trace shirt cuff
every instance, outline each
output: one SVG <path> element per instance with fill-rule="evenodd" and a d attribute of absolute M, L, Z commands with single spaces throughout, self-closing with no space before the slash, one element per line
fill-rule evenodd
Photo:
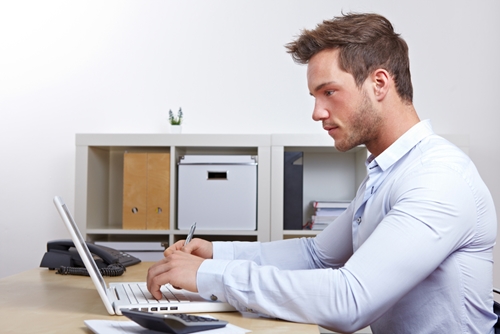
<path fill-rule="evenodd" d="M 213 259 L 217 259 L 232 260 L 234 259 L 234 247 L 232 242 L 213 242 Z"/>
<path fill-rule="evenodd" d="M 203 261 L 197 272 L 197 288 L 201 297 L 207 300 L 227 302 L 224 286 L 223 277 L 224 271 L 231 260 L 212 260 L 208 259 Z"/>

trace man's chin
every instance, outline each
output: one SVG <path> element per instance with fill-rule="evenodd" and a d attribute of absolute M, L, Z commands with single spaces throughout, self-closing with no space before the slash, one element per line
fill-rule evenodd
<path fill-rule="evenodd" d="M 335 149 L 341 152 L 346 152 L 350 150 L 356 146 L 357 145 L 348 145 L 347 143 L 340 141 L 336 141 L 333 137 L 334 141 L 334 145 Z"/>
<path fill-rule="evenodd" d="M 336 145 L 335 144 L 335 148 L 337 151 L 344 152 L 348 151 L 350 149 L 346 149 L 342 147 L 340 147 Z"/>

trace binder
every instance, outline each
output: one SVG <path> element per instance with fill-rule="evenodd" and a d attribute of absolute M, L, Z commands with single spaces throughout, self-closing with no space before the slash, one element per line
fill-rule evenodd
<path fill-rule="evenodd" d="M 147 153 L 126 153 L 124 155 L 123 191 L 123 211 L 122 213 L 123 229 L 135 229 L 139 230 L 146 229 L 147 209 L 147 172 L 148 168 L 147 157 Z"/>
<path fill-rule="evenodd" d="M 152 229 L 169 229 L 170 203 L 170 153 L 130 153 L 126 152 L 124 155 L 123 198 L 123 204 L 122 223 L 123 229 L 135 229 L 139 230 Z"/>
<path fill-rule="evenodd" d="M 303 152 L 284 152 L 284 230 L 302 230 L 304 225 L 303 218 L 303 166 L 302 162 Z"/>
<path fill-rule="evenodd" d="M 170 195 L 170 153 L 148 153 L 147 193 L 147 212 L 146 229 L 169 229 Z"/>

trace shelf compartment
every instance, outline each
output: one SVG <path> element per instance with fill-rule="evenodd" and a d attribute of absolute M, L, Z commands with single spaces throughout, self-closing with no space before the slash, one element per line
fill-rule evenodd
<path fill-rule="evenodd" d="M 188 231 L 174 230 L 177 223 L 177 163 L 180 156 L 188 154 L 221 155 L 254 155 L 258 157 L 258 174 L 257 231 L 197 231 L 210 238 L 221 238 L 231 240 L 250 240 L 269 241 L 270 217 L 270 147 L 271 135 L 233 134 L 222 135 L 212 134 L 76 134 L 75 202 L 75 219 L 83 235 L 89 240 L 125 239 L 133 241 L 137 239 L 166 239 L 170 243 L 180 238 L 184 238 Z M 162 230 L 122 230 L 123 189 L 123 156 L 125 152 L 170 152 L 170 229 Z"/>
<path fill-rule="evenodd" d="M 355 197 L 357 189 L 366 175 L 365 161 L 369 153 L 364 146 L 358 146 L 346 152 L 340 152 L 335 147 L 331 137 L 323 135 L 304 135 L 283 134 L 272 136 L 272 196 L 273 200 L 271 218 L 271 240 L 316 235 L 319 231 L 304 230 L 300 229 L 294 230 L 284 230 L 284 170 L 285 152 L 302 152 L 302 175 L 303 179 L 302 188 L 302 225 L 309 220 L 314 211 L 311 205 L 312 201 L 322 200 L 327 201 L 350 201 Z M 299 226 L 296 221 L 292 226 Z"/>

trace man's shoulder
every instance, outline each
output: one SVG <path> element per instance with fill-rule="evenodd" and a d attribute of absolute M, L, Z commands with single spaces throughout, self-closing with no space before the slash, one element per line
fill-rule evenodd
<path fill-rule="evenodd" d="M 422 141 L 418 143 L 416 147 L 420 156 L 421 163 L 426 166 L 443 167 L 452 168 L 456 170 L 466 170 L 472 162 L 468 155 L 458 147 L 443 137 L 434 134 L 426 137 Z"/>
<path fill-rule="evenodd" d="M 460 179 L 463 180 L 474 178 L 477 171 L 470 158 L 459 148 L 451 142 L 440 136 L 432 134 L 424 138 L 416 144 L 400 162 L 392 172 L 393 181 L 401 185 L 408 183 L 413 184 L 417 183 L 424 184 L 431 187 L 438 187 L 446 180 L 452 180 L 449 182 L 459 182 Z"/>

